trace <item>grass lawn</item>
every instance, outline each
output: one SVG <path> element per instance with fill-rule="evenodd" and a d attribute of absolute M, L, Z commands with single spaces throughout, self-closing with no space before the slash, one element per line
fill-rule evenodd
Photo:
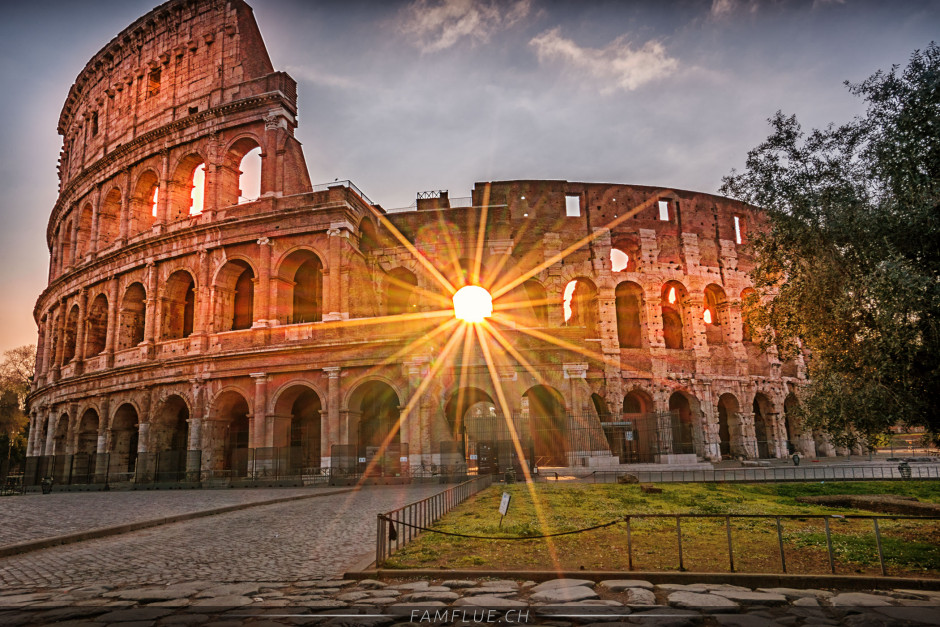
<path fill-rule="evenodd" d="M 442 531 L 489 536 L 530 536 L 576 530 L 643 513 L 754 514 L 873 514 L 869 512 L 796 503 L 796 496 L 839 494 L 891 494 L 916 497 L 922 501 L 940 503 L 940 482 L 835 482 L 759 484 L 660 484 L 663 494 L 644 495 L 638 485 L 596 485 L 563 483 L 493 486 L 454 509 L 433 527 Z M 552 539 L 500 540 L 468 539 L 426 533 L 392 556 L 384 566 L 392 568 L 460 568 L 598 570 L 628 570 L 626 524 L 620 523 L 606 528 Z M 888 575 L 940 576 L 940 520 L 879 522 Z M 731 519 L 735 567 L 737 572 L 781 572 L 776 523 L 772 520 Z M 881 574 L 871 520 L 830 519 L 837 574 Z M 681 520 L 684 567 L 691 571 L 720 572 L 729 570 L 725 518 L 710 520 Z M 676 519 L 632 519 L 631 523 L 634 570 L 678 570 Z M 829 573 L 823 519 L 783 520 L 783 534 L 787 573 Z M 503 490 L 513 495 L 509 511 L 500 528 L 499 504 Z"/>

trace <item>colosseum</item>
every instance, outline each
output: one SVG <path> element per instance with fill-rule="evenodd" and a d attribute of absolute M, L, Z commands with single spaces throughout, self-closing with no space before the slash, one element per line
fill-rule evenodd
<path fill-rule="evenodd" d="M 313 186 L 297 138 L 296 82 L 272 66 L 251 8 L 240 0 L 170 0 L 128 26 L 89 61 L 69 91 L 57 125 L 64 141 L 59 162 L 60 192 L 48 223 L 49 279 L 33 310 L 39 330 L 36 376 L 30 400 L 29 479 L 52 475 L 59 483 L 243 480 L 341 474 L 409 477 L 547 467 L 621 468 L 625 463 L 694 468 L 720 460 L 835 454 L 826 437 L 801 428 L 791 410 L 805 379 L 805 364 L 762 351 L 741 321 L 741 301 L 750 288 L 748 234 L 762 227 L 762 214 L 751 206 L 710 194 L 632 185 L 540 180 L 477 182 L 467 198 L 451 198 L 447 191 L 421 192 L 409 209 L 385 210 L 348 181 Z M 464 285 L 482 285 L 493 297 L 492 314 L 479 323 L 456 319 L 452 295 Z"/>

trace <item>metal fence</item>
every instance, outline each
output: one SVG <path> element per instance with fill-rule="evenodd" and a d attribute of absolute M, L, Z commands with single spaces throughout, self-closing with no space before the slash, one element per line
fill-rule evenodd
<path fill-rule="evenodd" d="M 776 540 L 780 570 L 785 575 L 788 571 L 785 544 L 784 521 L 823 521 L 829 570 L 834 575 L 837 571 L 833 545 L 833 531 L 830 522 L 836 520 L 842 523 L 853 521 L 869 521 L 871 525 L 871 534 L 874 536 L 881 576 L 888 575 L 879 521 L 939 521 L 940 516 L 897 516 L 804 514 L 782 515 L 741 514 L 734 515 L 720 514 L 639 514 L 625 516 L 628 570 L 634 571 L 635 521 L 652 520 L 675 520 L 677 570 L 682 571 L 689 571 L 683 546 L 682 520 L 699 520 L 724 522 L 723 529 L 727 544 L 728 566 L 729 572 L 736 572 L 735 557 L 732 527 L 732 520 L 773 522 Z M 752 542 L 756 531 L 751 525 L 745 530 Z M 660 539 L 656 538 L 656 551 L 662 551 L 663 547 Z"/>
<path fill-rule="evenodd" d="M 876 465 L 872 464 L 862 465 L 838 464 L 822 466 L 786 466 L 688 470 L 598 470 L 577 474 L 566 475 L 555 472 L 542 472 L 533 478 L 538 481 L 578 480 L 594 483 L 621 483 L 625 477 L 632 477 L 642 483 L 742 482 L 790 482 L 828 480 L 848 481 L 895 480 L 921 480 L 940 479 L 940 464 L 909 464 L 905 467 L 900 464 Z"/>
<path fill-rule="evenodd" d="M 434 495 L 377 516 L 376 547 L 376 568 L 381 567 L 387 558 L 413 540 L 418 534 L 416 527 L 426 528 L 438 520 L 445 514 L 473 495 L 490 486 L 492 482 L 492 475 L 481 475 Z"/>

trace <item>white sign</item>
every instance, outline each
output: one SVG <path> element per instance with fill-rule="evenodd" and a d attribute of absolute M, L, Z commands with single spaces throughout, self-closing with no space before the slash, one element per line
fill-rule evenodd
<path fill-rule="evenodd" d="M 364 463 L 367 461 L 365 457 L 362 457 L 358 458 L 359 463 Z"/>
<path fill-rule="evenodd" d="M 404 463 L 408 462 L 408 458 L 407 456 L 403 456 L 401 457 L 400 458 L 400 462 Z"/>
<path fill-rule="evenodd" d="M 506 515 L 510 503 L 511 495 L 504 492 L 502 496 L 501 505 L 500 503 L 499 511 L 502 516 Z"/>
<path fill-rule="evenodd" d="M 626 434 L 626 439 L 627 441 L 631 441 L 634 439 L 634 435 L 633 431 L 627 431 Z"/>
<path fill-rule="evenodd" d="M 471 454 L 470 457 L 471 460 L 477 460 L 478 458 L 479 457 L 475 454 Z"/>

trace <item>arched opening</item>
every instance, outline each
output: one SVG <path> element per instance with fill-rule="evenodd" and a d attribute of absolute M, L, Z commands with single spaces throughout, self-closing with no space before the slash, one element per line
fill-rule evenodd
<path fill-rule="evenodd" d="M 612 272 L 616 273 L 625 271 L 629 265 L 630 259 L 628 254 L 621 250 L 616 248 L 611 248 L 610 255 Z"/>
<path fill-rule="evenodd" d="M 93 210 L 90 202 L 84 205 L 79 216 L 76 261 L 81 262 L 85 256 L 91 252 L 92 236 L 92 218 Z"/>
<path fill-rule="evenodd" d="M 379 240 L 375 225 L 370 218 L 363 218 L 360 222 L 358 230 L 359 234 L 359 249 L 363 256 L 367 258 L 371 257 L 374 251 L 380 247 Z"/>
<path fill-rule="evenodd" d="M 772 409 L 772 404 L 768 398 L 763 394 L 759 393 L 755 395 L 752 407 L 754 416 L 755 436 L 757 443 L 758 458 L 771 458 L 775 456 L 775 443 L 773 439 L 773 432 L 772 427 L 774 416 Z"/>
<path fill-rule="evenodd" d="M 524 282 L 523 285 L 532 313 L 532 315 L 538 326 L 543 327 L 548 326 L 548 308 L 549 304 L 546 291 L 542 284 L 532 278 Z"/>
<path fill-rule="evenodd" d="M 690 397 L 681 392 L 674 392 L 669 399 L 668 405 L 669 411 L 668 420 L 660 421 L 658 438 L 661 446 L 660 451 L 681 454 L 696 453 L 694 437 L 696 422 Z M 667 446 L 671 446 L 671 450 L 666 450 Z"/>
<path fill-rule="evenodd" d="M 139 422 L 138 413 L 132 404 L 125 403 L 118 408 L 113 417 L 111 429 L 111 442 L 110 451 L 111 457 L 109 466 L 112 471 L 119 473 L 128 473 L 132 475 L 136 472 L 139 444 Z"/>
<path fill-rule="evenodd" d="M 351 402 L 351 408 L 359 414 L 355 427 L 358 432 L 350 434 L 350 441 L 358 441 L 358 457 L 366 459 L 364 471 L 374 474 L 394 474 L 400 472 L 400 456 L 404 454 L 402 450 L 399 399 L 395 391 L 384 382 L 372 381 L 363 384 L 354 392 Z"/>
<path fill-rule="evenodd" d="M 160 190 L 159 185 L 159 178 L 153 170 L 147 170 L 139 177 L 130 203 L 131 225 L 131 233 L 135 235 L 150 230 L 156 221 Z"/>
<path fill-rule="evenodd" d="M 744 446 L 743 435 L 739 413 L 739 405 L 737 399 L 731 394 L 721 394 L 718 400 L 719 446 L 722 458 L 743 457 L 748 457 L 747 452 Z"/>
<path fill-rule="evenodd" d="M 120 228 L 122 201 L 122 193 L 117 187 L 113 187 L 107 193 L 99 204 L 97 231 L 97 249 L 101 250 L 111 245 L 120 235 Z"/>
<path fill-rule="evenodd" d="M 275 411 L 278 416 L 290 416 L 290 422 L 283 421 L 274 434 L 274 446 L 278 448 L 287 447 L 287 455 L 286 464 L 291 474 L 296 475 L 317 472 L 321 464 L 322 429 L 321 424 L 322 405 L 318 394 L 312 389 L 304 385 L 294 385 L 281 393 L 275 406 Z"/>
<path fill-rule="evenodd" d="M 119 337 L 118 349 L 123 350 L 137 346 L 144 341 L 146 309 L 146 291 L 141 283 L 135 282 L 126 289 L 122 302 L 119 316 L 120 320 L 118 333 Z"/>
<path fill-rule="evenodd" d="M 564 466 L 568 464 L 566 452 L 567 426 L 568 420 L 563 398 L 557 390 L 548 386 L 538 385 L 529 389 L 523 396 L 522 402 L 523 416 L 527 414 L 536 466 Z"/>
<path fill-rule="evenodd" d="M 643 306 L 643 295 L 642 288 L 634 282 L 623 282 L 616 286 L 615 296 L 618 336 L 621 348 L 641 348 L 643 344 L 643 327 L 641 321 L 641 314 Z"/>
<path fill-rule="evenodd" d="M 401 266 L 390 271 L 386 277 L 387 292 L 386 297 L 386 307 L 387 315 L 398 315 L 417 311 L 416 291 L 417 279 L 413 273 Z"/>
<path fill-rule="evenodd" d="M 446 404 L 444 409 L 449 431 L 450 440 L 441 441 L 441 464 L 451 467 L 466 463 L 468 468 L 476 468 L 479 474 L 494 474 L 509 467 L 518 456 L 513 449 L 508 427 L 489 394 L 477 388 L 465 387 L 455 391 Z"/>
<path fill-rule="evenodd" d="M 216 330 L 221 331 L 248 329 L 253 325 L 254 315 L 254 272 L 250 265 L 244 261 L 236 259 L 228 262 L 224 265 L 217 276 L 215 288 L 217 313 L 216 318 Z"/>
<path fill-rule="evenodd" d="M 578 278 L 568 283 L 565 288 L 563 309 L 567 326 L 580 326 L 586 328 L 588 337 L 598 337 L 598 332 L 597 318 L 598 314 L 598 303 L 597 290 L 593 282 L 584 278 Z"/>
<path fill-rule="evenodd" d="M 610 255 L 611 265 L 612 272 L 636 272 L 640 251 L 639 243 L 635 237 L 619 237 L 613 244 Z"/>
<path fill-rule="evenodd" d="M 75 453 L 72 469 L 72 483 L 92 483 L 95 469 L 99 424 L 99 415 L 95 409 L 89 408 L 82 415 L 79 421 Z"/>
<path fill-rule="evenodd" d="M 210 470 L 218 470 L 232 477 L 244 477 L 248 475 L 250 436 L 249 404 L 240 393 L 230 390 L 220 394 L 213 404 L 212 419 L 217 426 L 215 439 L 210 439 L 207 464 Z"/>
<path fill-rule="evenodd" d="M 709 284 L 706 288 L 704 294 L 704 301 L 703 320 L 705 324 L 706 340 L 709 345 L 727 344 L 727 339 L 725 329 L 723 322 L 724 314 L 724 306 L 727 300 L 724 290 L 720 287 L 714 284 Z M 718 311 L 721 306 L 722 311 Z"/>
<path fill-rule="evenodd" d="M 191 154 L 181 160 L 175 171 L 169 190 L 169 210 L 168 221 L 175 221 L 187 218 L 193 215 L 201 214 L 204 208 L 205 186 L 205 162 L 199 154 Z"/>
<path fill-rule="evenodd" d="M 190 414 L 188 406 L 182 397 L 174 394 L 161 403 L 151 420 L 150 441 L 150 449 L 156 456 L 156 481 L 179 481 L 186 472 L 189 437 L 189 422 Z"/>
<path fill-rule="evenodd" d="M 69 417 L 68 413 L 62 413 L 59 417 L 56 423 L 55 432 L 53 436 L 53 447 L 52 454 L 58 456 L 67 454 L 68 435 L 69 427 Z"/>
<path fill-rule="evenodd" d="M 788 454 L 798 453 L 805 454 L 800 445 L 800 439 L 803 434 L 803 431 L 800 419 L 798 415 L 798 401 L 796 396 L 792 392 L 785 397 L 784 406 L 784 423 L 786 431 Z"/>
<path fill-rule="evenodd" d="M 661 304 L 663 324 L 663 337 L 666 349 L 683 349 L 685 345 L 685 336 L 684 325 L 686 301 L 688 295 L 686 289 L 681 283 L 670 281 L 663 286 L 661 297 Z"/>
<path fill-rule="evenodd" d="M 223 166 L 218 169 L 218 195 L 220 208 L 250 202 L 261 196 L 261 181 L 263 161 L 259 144 L 249 137 L 243 137 L 237 141 L 230 147 L 225 156 Z"/>
<path fill-rule="evenodd" d="M 624 396 L 620 424 L 605 427 L 611 447 L 611 451 L 619 456 L 621 463 L 653 463 L 659 450 L 657 439 L 657 426 L 651 397 L 645 391 L 633 389 Z"/>
<path fill-rule="evenodd" d="M 76 347 L 79 319 L 79 310 L 78 305 L 73 305 L 66 319 L 65 334 L 63 346 L 63 363 L 69 363 L 75 357 L 76 351 Z"/>
<path fill-rule="evenodd" d="M 282 298 L 282 307 L 289 312 L 286 321 L 291 324 L 317 322 L 322 320 L 323 310 L 323 265 L 318 256 L 310 250 L 299 250 L 290 254 L 283 262 L 279 271 L 279 276 L 285 285 L 290 286 Z"/>
<path fill-rule="evenodd" d="M 99 294 L 92 302 L 86 317 L 87 322 L 86 331 L 85 357 L 92 357 L 104 352 L 106 345 L 106 341 L 108 326 L 108 301 L 104 294 Z"/>
<path fill-rule="evenodd" d="M 184 338 L 189 336 L 193 333 L 195 306 L 195 282 L 191 274 L 185 270 L 177 270 L 166 280 L 162 313 L 162 337 L 166 340 Z"/>
<path fill-rule="evenodd" d="M 71 241 L 72 227 L 72 221 L 69 220 L 60 234 L 60 250 L 61 268 L 66 268 L 73 262 Z"/>

